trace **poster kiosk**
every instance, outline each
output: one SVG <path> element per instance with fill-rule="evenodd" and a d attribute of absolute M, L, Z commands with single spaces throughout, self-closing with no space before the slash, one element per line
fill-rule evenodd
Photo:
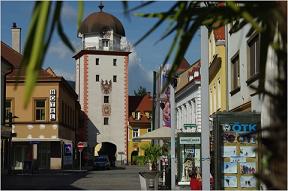
<path fill-rule="evenodd" d="M 259 141 L 260 135 L 257 130 L 261 127 L 261 119 L 259 113 L 251 112 L 221 112 L 213 116 L 214 156 L 213 155 L 215 167 L 213 170 L 215 179 L 215 190 L 259 190 L 259 183 L 254 175 L 260 172 L 259 154 L 254 150 L 260 147 Z"/>

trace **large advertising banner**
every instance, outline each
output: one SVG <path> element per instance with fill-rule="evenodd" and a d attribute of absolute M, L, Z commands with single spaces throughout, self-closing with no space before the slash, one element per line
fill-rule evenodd
<path fill-rule="evenodd" d="M 171 127 L 171 115 L 170 98 L 170 89 L 168 85 L 167 88 L 163 91 L 164 90 L 163 89 L 168 82 L 168 70 L 164 68 L 161 74 L 161 91 L 164 93 L 162 93 L 160 97 L 161 97 L 161 101 L 163 106 L 165 106 L 162 109 L 162 127 Z"/>
<path fill-rule="evenodd" d="M 259 189 L 259 183 L 254 175 L 260 171 L 258 152 L 257 154 L 256 150 L 259 146 L 259 134 L 257 130 L 260 128 L 260 115 L 256 113 L 244 112 L 228 112 L 217 114 L 213 117 L 214 137 L 215 135 L 214 143 L 215 153 L 214 157 L 216 166 L 213 170 L 215 178 L 215 189 L 220 190 L 247 190 L 248 187 L 251 190 L 255 190 Z"/>

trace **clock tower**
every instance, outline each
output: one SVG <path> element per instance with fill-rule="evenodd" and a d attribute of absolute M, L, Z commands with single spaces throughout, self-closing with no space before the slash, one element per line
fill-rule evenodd
<path fill-rule="evenodd" d="M 128 102 L 128 73 L 129 47 L 126 40 L 125 31 L 122 24 L 117 18 L 112 15 L 102 11 L 103 6 L 99 5 L 100 11 L 93 13 L 83 20 L 78 31 L 78 36 L 82 42 L 82 48 L 74 57 L 76 65 L 76 91 L 78 95 L 82 110 L 86 115 L 84 124 L 87 129 L 89 153 L 93 156 L 95 147 L 98 143 L 109 142 L 115 144 L 117 148 L 116 154 L 120 152 L 126 155 L 127 151 Z M 117 155 L 117 161 L 122 156 Z M 122 157 L 123 160 L 127 159 Z"/>

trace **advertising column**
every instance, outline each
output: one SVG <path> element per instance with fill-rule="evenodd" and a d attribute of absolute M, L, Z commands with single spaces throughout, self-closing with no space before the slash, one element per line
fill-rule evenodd
<path fill-rule="evenodd" d="M 260 167 L 259 162 L 259 155 L 256 151 L 259 146 L 260 148 L 259 139 L 260 135 L 256 132 L 260 127 L 260 114 L 247 112 L 232 112 L 228 113 L 215 114 L 214 118 L 214 126 L 215 140 L 214 144 L 215 148 L 215 189 L 240 190 L 259 190 L 259 184 L 255 176 L 256 173 L 259 173 Z"/>

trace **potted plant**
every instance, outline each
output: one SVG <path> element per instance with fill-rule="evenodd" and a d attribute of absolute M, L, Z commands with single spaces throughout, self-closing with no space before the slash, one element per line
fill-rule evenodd
<path fill-rule="evenodd" d="M 144 162 L 147 164 L 149 164 L 149 170 L 153 171 L 157 171 L 157 162 L 160 157 L 162 154 L 162 149 L 159 145 L 153 144 L 148 144 L 143 147 L 144 151 Z"/>

